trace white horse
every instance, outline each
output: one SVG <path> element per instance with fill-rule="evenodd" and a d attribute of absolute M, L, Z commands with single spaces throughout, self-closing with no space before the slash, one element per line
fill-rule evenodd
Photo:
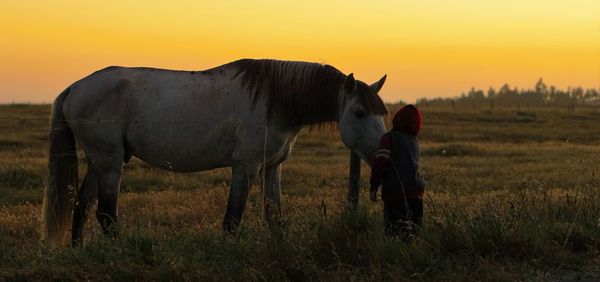
<path fill-rule="evenodd" d="M 353 74 L 347 76 L 332 66 L 303 62 L 243 59 L 203 71 L 179 71 L 145 68 L 108 67 L 77 81 L 60 94 L 53 103 L 50 137 L 49 167 L 50 181 L 45 190 L 42 220 L 42 240 L 49 244 L 61 246 L 67 242 L 70 228 L 72 244 L 81 244 L 83 227 L 92 201 L 98 196 L 97 218 L 105 234 L 114 235 L 114 224 L 117 220 L 117 201 L 123 165 L 133 156 L 164 169 L 181 172 L 200 171 L 230 166 L 232 173 L 228 202 L 223 224 L 225 231 L 234 232 L 242 217 L 250 188 L 263 168 L 265 172 L 264 197 L 267 218 L 279 213 L 281 163 L 287 159 L 298 134 L 303 127 L 326 123 L 337 123 L 343 143 L 365 161 L 369 162 L 385 129 L 382 117 L 387 111 L 384 104 L 377 94 L 384 84 L 386 76 L 370 86 L 354 79 Z M 82 185 L 78 190 L 76 142 L 81 146 L 87 161 L 87 171 Z"/>

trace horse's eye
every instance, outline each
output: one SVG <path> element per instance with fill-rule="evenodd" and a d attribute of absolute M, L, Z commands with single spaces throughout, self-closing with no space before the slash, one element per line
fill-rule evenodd
<path fill-rule="evenodd" d="M 359 110 L 358 110 L 356 111 L 355 112 L 355 116 L 358 118 L 363 118 L 365 117 L 365 113 L 363 111 Z"/>

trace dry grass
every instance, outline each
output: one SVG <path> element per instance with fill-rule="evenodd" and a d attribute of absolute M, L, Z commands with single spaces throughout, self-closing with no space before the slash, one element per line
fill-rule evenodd
<path fill-rule="evenodd" d="M 115 240 L 104 239 L 93 217 L 87 224 L 85 248 L 42 254 L 38 242 L 38 220 L 46 162 L 47 106 L 0 106 L 1 129 L 0 134 L 0 280 L 341 280 L 501 280 L 600 279 L 600 173 L 598 164 L 600 160 L 600 114 L 594 108 L 571 115 L 553 108 L 526 113 L 510 110 L 455 112 L 441 108 L 424 108 L 424 127 L 422 135 L 422 171 L 427 183 L 425 226 L 422 236 L 412 246 L 386 239 L 382 232 L 381 205 L 368 202 L 366 193 L 368 170 L 363 166 L 361 205 L 357 211 L 348 211 L 342 202 L 345 198 L 349 155 L 335 132 L 325 129 L 302 133 L 289 161 L 284 164 L 282 185 L 284 218 L 280 226 L 266 228 L 262 218 L 260 191 L 255 187 L 251 193 L 242 229 L 237 236 L 226 237 L 220 232 L 229 180 L 229 169 L 189 174 L 176 174 L 158 170 L 135 159 L 126 166 L 119 203 L 121 236 Z"/>

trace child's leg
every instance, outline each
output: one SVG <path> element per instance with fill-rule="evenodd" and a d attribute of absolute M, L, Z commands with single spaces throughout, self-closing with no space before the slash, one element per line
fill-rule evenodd
<path fill-rule="evenodd" d="M 414 225 L 411 221 L 412 217 L 412 213 L 410 204 L 408 201 L 400 200 L 390 201 L 384 202 L 384 215 L 385 231 L 387 236 L 394 237 L 402 237 L 403 240 L 407 240 L 407 239 L 411 233 L 411 229 L 414 229 L 413 225 Z"/>
<path fill-rule="evenodd" d="M 423 200 L 419 198 L 414 199 L 408 199 L 409 209 L 409 218 L 411 222 L 412 228 L 410 228 L 409 237 L 412 237 L 411 240 L 418 235 L 422 226 L 423 210 Z"/>
<path fill-rule="evenodd" d="M 403 201 L 384 201 L 384 230 L 386 235 L 390 237 L 396 237 L 401 234 L 402 224 L 403 221 L 406 220 L 406 207 Z"/>

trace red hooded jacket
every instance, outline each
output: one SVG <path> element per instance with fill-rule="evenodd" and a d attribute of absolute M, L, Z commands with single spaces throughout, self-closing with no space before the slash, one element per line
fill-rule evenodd
<path fill-rule="evenodd" d="M 382 198 L 384 201 L 391 200 L 395 200 L 404 195 L 408 198 L 422 197 L 424 193 L 424 186 L 422 178 L 418 175 L 419 157 L 419 149 L 415 138 L 417 137 L 421 128 L 421 112 L 413 105 L 406 105 L 399 110 L 394 116 L 392 130 L 381 137 L 380 144 L 375 156 L 373 163 L 370 182 L 371 186 L 371 190 L 376 192 L 378 188 L 383 182 L 387 180 L 382 191 Z M 390 160 L 394 158 L 395 168 L 390 169 Z"/>
<path fill-rule="evenodd" d="M 413 105 L 409 104 L 401 108 L 395 115 L 392 122 L 393 126 L 392 131 L 397 130 L 403 132 L 412 136 L 417 137 L 421 128 L 421 112 Z"/>

